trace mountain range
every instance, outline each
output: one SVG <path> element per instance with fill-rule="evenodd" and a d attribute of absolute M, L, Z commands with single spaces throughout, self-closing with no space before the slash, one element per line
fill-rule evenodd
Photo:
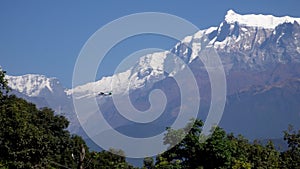
<path fill-rule="evenodd" d="M 87 100 L 95 98 L 104 117 L 113 128 L 127 135 L 138 137 L 147 137 L 155 135 L 163 131 L 175 121 L 181 106 L 180 89 L 174 78 L 185 67 L 173 66 L 182 60 L 192 71 L 198 85 L 201 95 L 199 113 L 198 117 L 205 120 L 210 105 L 211 93 L 211 85 L 207 71 L 199 57 L 201 52 L 207 47 L 213 47 L 220 57 L 226 74 L 227 86 L 227 99 L 222 119 L 219 125 L 229 132 L 239 133 L 251 139 L 279 138 L 283 136 L 282 132 L 291 124 L 300 129 L 300 18 L 293 18 L 288 16 L 280 17 L 269 15 L 258 15 L 254 14 L 240 15 L 229 9 L 224 20 L 218 27 L 211 27 L 184 38 L 168 51 L 153 53 L 140 57 L 138 61 L 128 69 L 108 77 L 69 89 L 63 87 L 56 78 L 49 78 L 42 75 L 7 76 L 9 86 L 13 89 L 12 93 L 34 103 L 39 107 L 50 107 L 58 114 L 66 116 L 71 122 L 69 128 L 71 132 L 86 136 L 82 130 L 73 106 L 73 100 Z M 122 116 L 114 104 L 112 97 L 98 97 L 99 92 L 107 92 L 112 91 L 114 95 L 122 95 L 129 92 L 130 99 L 135 108 L 140 111 L 146 111 L 150 108 L 149 95 L 155 88 L 164 91 L 167 101 L 165 109 L 160 117 L 149 124 L 134 123 Z M 85 109 L 89 112 L 83 123 L 97 123 L 94 118 L 100 111 Z M 179 57 L 170 61 L 168 55 L 175 55 Z M 186 92 L 194 92 L 187 85 Z"/>

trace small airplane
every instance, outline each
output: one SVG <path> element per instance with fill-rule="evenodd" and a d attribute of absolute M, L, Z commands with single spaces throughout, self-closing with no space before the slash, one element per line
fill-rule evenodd
<path fill-rule="evenodd" d="M 112 95 L 112 92 L 101 92 L 97 95 L 100 96 L 108 96 Z"/>

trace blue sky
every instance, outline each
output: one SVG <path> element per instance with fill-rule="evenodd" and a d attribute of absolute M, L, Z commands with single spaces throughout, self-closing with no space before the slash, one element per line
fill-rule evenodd
<path fill-rule="evenodd" d="M 65 87 L 71 87 L 72 75 L 73 70 L 76 59 L 82 47 L 87 40 L 93 33 L 104 25 L 120 17 L 139 12 L 161 12 L 173 14 L 183 18 L 193 23 L 201 29 L 219 25 L 222 21 L 226 13 L 229 9 L 233 9 L 238 13 L 244 14 L 253 13 L 270 14 L 278 16 L 283 16 L 288 15 L 296 17 L 300 17 L 299 0 L 232 0 L 192 0 L 188 1 L 170 0 L 152 0 L 146 1 L 138 0 L 126 1 L 122 0 L 92 1 L 53 0 L 49 1 L 41 0 L 29 0 L 25 1 L 3 0 L 0 3 L 0 65 L 4 69 L 11 75 L 21 75 L 30 73 L 41 74 L 51 77 L 57 77 Z M 121 61 L 123 57 L 137 50 L 152 47 L 156 48 L 169 49 L 174 45 L 175 41 L 166 37 L 151 35 L 134 37 L 126 41 L 115 47 L 105 59 L 102 66 L 99 70 L 97 79 L 104 75 L 111 75 L 116 65 Z"/>

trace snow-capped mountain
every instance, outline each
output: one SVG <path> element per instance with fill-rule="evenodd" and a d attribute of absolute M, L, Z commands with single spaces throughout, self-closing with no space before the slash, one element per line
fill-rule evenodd
<path fill-rule="evenodd" d="M 124 91 L 137 89 L 143 87 L 147 81 L 151 81 L 153 83 L 164 78 L 164 62 L 166 59 L 169 52 L 156 52 L 158 53 L 149 54 L 140 58 L 136 64 L 126 71 L 115 74 L 109 77 L 103 77 L 101 80 L 76 87 L 70 90 L 66 90 L 68 95 L 90 96 L 96 96 L 100 91 L 113 91 L 117 94 L 125 92 Z"/>
<path fill-rule="evenodd" d="M 51 93 L 56 92 L 53 90 L 62 89 L 62 86 L 59 85 L 59 81 L 55 78 L 47 78 L 47 77 L 43 75 L 27 74 L 28 75 L 18 76 L 8 76 L 7 74 L 6 78 L 8 79 L 10 87 L 15 90 L 16 90 L 21 93 L 30 97 L 33 97 L 42 95 L 46 92 Z"/>
<path fill-rule="evenodd" d="M 77 99 L 88 99 L 97 96 L 99 92 L 106 92 L 113 91 L 113 94 L 120 95 L 130 92 L 131 100 L 135 106 L 142 110 L 149 108 L 148 93 L 152 90 L 158 88 L 164 90 L 168 99 L 166 110 L 161 120 L 156 121 L 156 124 L 166 123 L 171 125 L 180 107 L 180 97 L 176 83 L 172 78 L 186 66 L 190 67 L 194 74 L 200 89 L 201 97 L 204 107 L 201 111 L 205 111 L 209 107 L 210 89 L 210 85 L 209 78 L 205 69 L 198 56 L 205 57 L 201 53 L 206 47 L 213 47 L 219 55 L 222 61 L 226 74 L 228 90 L 227 93 L 229 98 L 235 102 L 230 105 L 237 105 L 242 96 L 236 94 L 242 91 L 247 91 L 247 99 L 256 94 L 251 91 L 251 86 L 267 86 L 272 89 L 273 84 L 280 84 L 289 79 L 298 79 L 300 75 L 300 18 L 294 18 L 287 16 L 281 17 L 277 17 L 269 15 L 256 15 L 252 14 L 244 15 L 237 14 L 233 10 L 229 10 L 226 15 L 224 21 L 217 27 L 211 27 L 207 29 L 199 31 L 192 35 L 188 36 L 178 43 L 169 51 L 153 53 L 140 57 L 138 61 L 128 69 L 117 73 L 109 77 L 104 77 L 96 82 L 92 82 L 70 89 L 63 88 L 55 78 L 49 78 L 39 75 L 8 76 L 9 86 L 16 92 L 27 99 L 34 98 L 41 98 L 45 100 L 49 106 L 57 112 L 68 112 L 67 115 L 74 127 L 78 124 L 73 107 L 72 98 Z M 103 98 L 99 96 L 97 100 L 107 119 L 117 127 L 121 125 L 126 125 L 127 121 L 119 114 L 110 97 Z M 233 131 L 246 131 L 247 126 L 243 126 L 243 119 L 239 119 L 232 116 L 227 110 L 234 111 L 244 111 L 241 107 L 235 109 L 236 106 L 225 110 L 226 119 L 241 121 L 234 126 L 231 121 L 222 122 L 224 128 Z M 253 116 L 258 118 L 262 111 L 267 109 L 258 108 L 253 110 Z M 298 109 L 300 113 L 300 107 L 293 105 L 293 114 Z M 265 100 L 272 96 L 268 93 L 263 95 Z M 285 121 L 281 121 L 282 125 L 289 124 L 288 117 Z M 272 136 L 281 135 L 281 131 L 275 131 Z M 250 131 L 252 137 L 263 137 Z M 263 127 L 265 124 L 259 122 L 258 127 Z M 292 115 L 293 118 L 300 115 Z M 255 117 L 251 122 L 255 123 Z M 237 96 L 239 99 L 232 99 Z M 248 103 L 243 100 L 243 104 Z M 91 112 L 95 114 L 100 112 Z M 179 57 L 171 57 L 175 55 Z M 287 99 L 291 99 L 288 95 Z"/>
<path fill-rule="evenodd" d="M 220 53 L 225 68 L 230 69 L 234 66 L 241 68 L 248 67 L 259 68 L 263 67 L 268 62 L 285 62 L 288 60 L 282 54 L 284 49 L 280 50 L 281 46 L 286 46 L 288 45 L 299 46 L 285 52 L 295 52 L 294 60 L 300 61 L 300 56 L 296 54 L 300 52 L 300 37 L 299 28 L 300 18 L 284 17 L 276 17 L 269 15 L 241 15 L 236 13 L 232 10 L 229 10 L 224 20 L 219 27 L 211 27 L 207 29 L 198 31 L 194 34 L 185 38 L 169 51 L 150 54 L 140 58 L 136 65 L 126 71 L 118 73 L 109 77 L 103 77 L 101 80 L 83 85 L 67 91 L 68 95 L 76 93 L 80 96 L 92 96 L 96 95 L 98 91 L 114 91 L 114 93 L 118 93 L 126 91 L 130 89 L 134 90 L 145 86 L 150 87 L 154 83 L 167 77 L 165 73 L 166 61 L 168 55 L 175 54 L 188 64 L 197 59 L 201 50 L 208 45 L 212 46 Z M 280 55 L 274 57 L 270 49 L 269 43 L 273 44 Z M 294 40 L 290 43 L 286 44 L 285 40 L 290 33 Z M 175 74 L 180 68 L 174 68 L 173 72 L 171 76 Z M 285 27 L 291 27 L 290 29 Z"/>
<path fill-rule="evenodd" d="M 130 89 L 134 90 L 145 86 L 146 82 L 154 83 L 167 77 L 165 74 L 167 56 L 171 53 L 175 54 L 186 63 L 191 63 L 199 56 L 199 52 L 207 45 L 212 45 L 222 56 L 223 63 L 226 68 L 232 68 L 232 66 L 239 64 L 238 67 L 241 67 L 241 63 L 248 67 L 259 67 L 266 63 L 269 57 L 272 58 L 272 62 L 276 59 L 283 62 L 287 60 L 283 56 L 279 55 L 274 59 L 269 49 L 271 47 L 265 44 L 276 41 L 275 45 L 275 49 L 290 45 L 297 46 L 291 51 L 279 51 L 280 53 L 287 52 L 292 52 L 296 53 L 293 60 L 300 61 L 299 52 L 300 54 L 300 37 L 299 28 L 300 18 L 284 17 L 276 17 L 269 15 L 241 15 L 236 13 L 230 9 L 225 17 L 225 21 L 221 23 L 219 27 L 213 27 L 197 32 L 193 35 L 186 37 L 172 49 L 166 52 L 160 52 L 147 55 L 140 58 L 136 65 L 127 70 L 109 77 L 103 77 L 101 80 L 83 85 L 67 91 L 69 95 L 76 93 L 81 96 L 89 95 L 95 95 L 99 91 L 114 91 L 114 93 L 118 93 L 126 91 Z M 287 34 L 291 34 L 293 41 L 286 45 L 285 39 L 289 38 Z M 180 68 L 174 68 L 174 71 L 171 75 L 175 74 Z M 285 27 L 291 27 L 290 29 Z"/>
<path fill-rule="evenodd" d="M 212 27 L 205 30 L 202 30 L 191 36 L 186 37 L 182 42 L 177 44 L 173 50 L 173 52 L 182 57 L 190 63 L 197 57 L 197 53 L 201 50 L 201 43 L 200 39 L 205 35 L 208 40 L 207 44 L 214 47 L 222 57 L 221 58 L 225 67 L 231 69 L 232 66 L 237 65 L 238 68 L 261 68 L 270 63 L 279 62 L 287 62 L 291 59 L 295 61 L 300 61 L 299 57 L 300 49 L 300 35 L 299 28 L 300 18 L 294 18 L 286 16 L 284 17 L 277 17 L 269 15 L 241 15 L 236 13 L 232 10 L 229 10 L 223 22 L 217 27 Z M 185 46 L 193 47 L 189 49 Z"/>

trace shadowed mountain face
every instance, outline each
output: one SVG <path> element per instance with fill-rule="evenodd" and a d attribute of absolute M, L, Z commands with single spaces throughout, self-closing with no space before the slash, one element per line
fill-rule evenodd
<path fill-rule="evenodd" d="M 83 133 L 78 122 L 73 106 L 73 99 L 85 102 L 95 97 L 100 109 L 86 108 L 87 114 L 82 124 L 90 123 L 95 126 L 95 133 L 98 124 L 96 118 L 101 112 L 110 126 L 120 132 L 133 137 L 149 137 L 162 132 L 168 126 L 173 124 L 181 108 L 188 110 L 192 108 L 182 104 L 180 87 L 174 78 L 183 68 L 177 65 L 181 59 L 191 70 L 197 82 L 201 97 L 198 117 L 205 120 L 210 106 L 211 92 L 211 84 L 206 68 L 199 57 L 205 57 L 206 61 L 210 61 L 210 55 L 200 55 L 206 47 L 213 47 L 220 57 L 226 74 L 227 86 L 227 101 L 225 109 L 220 125 L 230 132 L 239 133 L 251 138 L 277 138 L 282 136 L 282 132 L 291 124 L 300 129 L 300 93 L 299 89 L 300 69 L 300 19 L 288 17 L 281 18 L 272 16 L 254 15 L 240 15 L 229 10 L 224 21 L 217 27 L 212 27 L 205 30 L 201 30 L 177 43 L 170 51 L 154 53 L 143 56 L 130 68 L 126 71 L 118 73 L 110 77 L 105 77 L 100 80 L 70 89 L 65 89 L 54 79 L 42 77 L 29 78 L 25 76 L 16 78 L 11 76 L 8 78 L 10 86 L 22 97 L 41 106 L 49 106 L 59 113 L 63 112 L 71 121 L 70 131 L 77 133 Z M 149 95 L 155 88 L 163 91 L 167 101 L 166 106 L 160 117 L 148 124 L 135 123 L 122 116 L 116 106 L 111 96 L 105 97 L 97 97 L 98 93 L 113 91 L 113 95 L 121 95 L 128 91 L 131 102 L 136 109 L 143 112 L 150 108 Z M 195 92 L 190 82 L 186 80 L 184 90 L 187 94 Z M 167 57 L 174 54 L 179 57 L 173 60 Z M 198 99 L 189 97 L 189 102 L 194 102 Z"/>
<path fill-rule="evenodd" d="M 267 136 L 270 138 L 277 138 L 283 135 L 283 130 L 286 130 L 289 124 L 293 125 L 297 128 L 300 128 L 300 106 L 299 102 L 300 98 L 300 79 L 288 79 L 286 81 L 264 86 L 253 86 L 247 89 L 245 89 L 228 96 L 227 103 L 220 126 L 225 128 L 229 131 L 243 133 L 247 137 L 253 139 L 257 138 L 261 139 Z"/>

